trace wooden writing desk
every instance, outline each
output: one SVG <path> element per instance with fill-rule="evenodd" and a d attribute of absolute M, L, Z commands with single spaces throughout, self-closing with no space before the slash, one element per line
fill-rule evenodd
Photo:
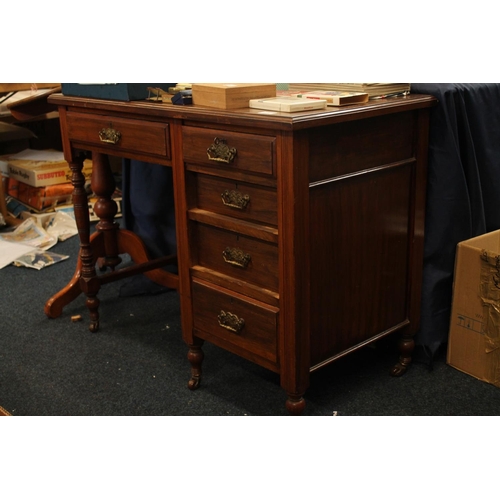
<path fill-rule="evenodd" d="M 123 276 L 120 270 L 100 278 L 95 273 L 95 263 L 114 269 L 120 253 L 131 253 L 138 267 L 124 273 L 145 272 L 155 281 L 179 289 L 182 327 L 192 374 L 189 385 L 192 390 L 200 385 L 203 341 L 208 341 L 278 373 L 287 397 L 286 406 L 291 414 L 300 414 L 305 407 L 304 396 L 311 372 L 352 351 L 393 332 L 401 332 L 401 357 L 391 372 L 398 376 L 406 370 L 414 345 L 412 338 L 418 328 L 422 270 L 427 148 L 429 110 L 436 100 L 430 96 L 416 95 L 318 111 L 288 114 L 246 109 L 230 111 L 146 102 L 126 103 L 55 95 L 48 99 L 59 107 L 64 153 L 73 171 L 74 203 L 81 244 L 80 261 L 70 284 L 46 303 L 47 316 L 58 317 L 64 305 L 84 291 L 91 318 L 91 330 L 98 330 L 98 291 L 101 284 Z M 178 277 L 158 269 L 176 256 L 150 262 L 141 241 L 131 232 L 119 229 L 113 219 L 116 209 L 110 199 L 114 186 L 105 155 L 109 154 L 161 164 L 173 168 L 178 249 Z M 80 151 L 91 151 L 94 162 L 93 188 L 99 198 L 94 210 L 100 218 L 95 235 L 90 235 Z"/>

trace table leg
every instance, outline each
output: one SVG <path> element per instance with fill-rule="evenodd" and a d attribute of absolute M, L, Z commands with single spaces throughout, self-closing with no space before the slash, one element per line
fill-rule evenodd
<path fill-rule="evenodd" d="M 78 161 L 70 162 L 70 167 L 72 171 L 72 182 L 74 187 L 73 198 L 74 212 L 80 240 L 80 248 L 79 259 L 81 262 L 81 269 L 79 279 L 80 290 L 87 296 L 86 303 L 90 313 L 91 322 L 89 329 L 93 332 L 97 331 L 99 324 L 99 301 L 97 294 L 100 288 L 100 282 L 97 276 L 95 266 L 96 258 L 90 236 L 90 222 L 89 217 L 87 193 L 85 189 L 85 179 L 82 173 L 83 162 L 83 158 L 80 157 Z M 99 170 L 103 167 L 98 160 L 97 162 L 93 159 L 93 166 L 92 183 L 94 183 L 94 175 L 99 178 L 100 174 Z"/>
<path fill-rule="evenodd" d="M 85 181 L 82 171 L 84 159 L 80 157 L 69 163 L 72 173 L 74 212 L 80 240 L 80 250 L 74 275 L 66 286 L 47 301 L 45 305 L 45 312 L 48 317 L 55 318 L 61 315 L 63 307 L 71 302 L 82 292 L 87 296 L 86 305 L 89 310 L 91 321 L 89 329 L 94 332 L 99 328 L 99 300 L 97 295 L 101 285 L 137 274 L 143 273 L 157 283 L 169 288 L 178 289 L 179 285 L 178 276 L 160 268 L 176 262 L 178 256 L 172 255 L 151 260 L 144 244 L 140 238 L 131 231 L 121 229 L 115 219 L 118 207 L 112 198 L 115 188 L 114 178 L 106 154 L 93 153 L 92 189 L 98 198 L 94 206 L 94 211 L 100 220 L 96 225 L 96 232 L 90 235 L 90 226 L 87 195 L 84 187 Z M 122 260 L 119 254 L 129 254 L 135 264 L 125 269 L 115 270 Z M 100 275 L 96 274 L 96 261 L 101 269 L 111 268 L 110 272 Z"/>

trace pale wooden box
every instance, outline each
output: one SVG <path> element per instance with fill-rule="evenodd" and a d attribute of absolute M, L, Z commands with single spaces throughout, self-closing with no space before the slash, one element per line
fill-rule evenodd
<path fill-rule="evenodd" d="M 276 97 L 276 84 L 254 83 L 199 83 L 192 85 L 192 90 L 193 104 L 221 109 L 231 109 L 244 108 L 249 106 L 249 100 L 259 98 Z"/>

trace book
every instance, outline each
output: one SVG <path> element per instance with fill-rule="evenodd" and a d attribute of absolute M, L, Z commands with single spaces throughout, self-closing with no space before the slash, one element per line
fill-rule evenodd
<path fill-rule="evenodd" d="M 5 163 L 7 169 L 8 175 L 11 179 L 15 179 L 34 187 L 46 186 L 70 182 L 72 177 L 72 172 L 68 164 L 64 159 L 62 152 L 47 150 L 40 151 L 32 150 L 24 150 L 23 152 L 13 155 L 4 156 L 0 158 L 0 171 L 5 170 Z M 86 180 L 90 180 L 92 172 L 92 160 L 85 160 L 82 172 Z"/>
<path fill-rule="evenodd" d="M 330 90 L 337 91 L 354 92 L 367 93 L 370 99 L 382 98 L 399 95 L 405 95 L 411 92 L 411 83 L 289 83 L 289 91 L 298 92 L 303 92 L 307 91 L 312 92 Z"/>
<path fill-rule="evenodd" d="M 42 211 L 55 206 L 61 203 L 67 203 L 71 202 L 73 190 L 73 183 L 64 183 L 47 186 L 41 186 L 37 187 L 31 186 L 11 177 L 8 186 L 8 195 L 14 198 L 20 202 L 38 211 Z"/>
<path fill-rule="evenodd" d="M 368 93 L 342 91 L 328 90 L 320 91 L 298 93 L 293 95 L 300 98 L 309 99 L 325 99 L 327 102 L 327 106 L 341 106 L 351 104 L 367 102 L 369 98 Z"/>
<path fill-rule="evenodd" d="M 312 110 L 322 109 L 326 108 L 327 102 L 325 99 L 305 99 L 293 96 L 283 96 L 279 97 L 258 99 L 251 99 L 249 102 L 249 107 L 253 108 L 276 111 L 283 112 L 292 112 Z"/>

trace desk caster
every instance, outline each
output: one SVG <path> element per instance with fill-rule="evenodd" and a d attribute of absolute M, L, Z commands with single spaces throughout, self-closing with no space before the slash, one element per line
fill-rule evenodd
<path fill-rule="evenodd" d="M 89 326 L 89 330 L 93 333 L 97 332 L 99 328 L 99 321 L 92 321 Z"/>
<path fill-rule="evenodd" d="M 198 388 L 200 384 L 202 371 L 201 368 L 202 362 L 204 358 L 204 354 L 201 348 L 201 344 L 199 345 L 191 345 L 187 356 L 188 360 L 191 365 L 191 378 L 188 383 L 188 387 L 190 390 L 194 390 Z"/>
<path fill-rule="evenodd" d="M 408 368 L 408 364 L 402 363 L 403 362 L 399 362 L 391 368 L 390 375 L 393 376 L 397 377 L 401 376 L 406 372 Z"/>
<path fill-rule="evenodd" d="M 195 390 L 199 387 L 201 379 L 198 377 L 193 376 L 189 381 L 188 384 L 188 388 L 191 390 Z"/>
<path fill-rule="evenodd" d="M 399 347 L 400 355 L 399 360 L 390 371 L 390 375 L 398 377 L 403 375 L 407 370 L 411 362 L 412 358 L 411 356 L 414 349 L 415 345 L 413 338 L 403 337 L 399 343 Z"/>

